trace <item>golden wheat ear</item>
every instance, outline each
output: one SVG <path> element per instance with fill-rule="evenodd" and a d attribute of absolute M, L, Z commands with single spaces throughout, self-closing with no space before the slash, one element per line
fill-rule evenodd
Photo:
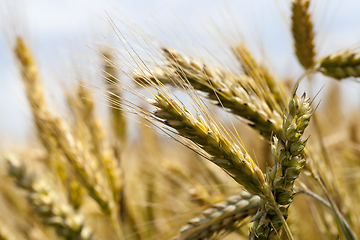
<path fill-rule="evenodd" d="M 264 176 L 262 172 L 254 162 L 246 151 L 241 150 L 241 147 L 237 145 L 232 141 L 226 138 L 216 126 L 215 124 L 211 123 L 210 124 L 200 115 L 196 118 L 183 106 L 181 105 L 164 92 L 155 96 L 155 98 L 148 101 L 159 110 L 156 110 L 152 115 L 162 123 L 175 130 L 182 137 L 191 141 L 206 152 L 211 156 L 211 161 L 223 169 L 227 173 L 237 182 L 245 187 L 250 193 L 261 195 L 266 195 L 267 189 Z"/>
<path fill-rule="evenodd" d="M 117 84 L 119 81 L 117 75 L 117 70 L 114 56 L 111 53 L 109 49 L 105 49 L 102 53 L 103 66 L 104 76 L 105 82 L 107 83 L 108 95 L 109 102 L 111 109 L 111 123 L 112 129 L 114 133 L 113 135 L 123 143 L 126 141 L 126 135 L 127 125 L 125 116 L 123 111 L 119 108 L 115 106 L 117 102 L 121 100 L 120 95 L 121 97 L 121 88 L 119 88 Z"/>
<path fill-rule="evenodd" d="M 173 239 L 180 240 L 205 239 L 211 239 L 219 234 L 223 235 L 224 233 L 228 233 L 236 229 L 247 219 L 253 217 L 259 208 L 260 200 L 258 196 L 250 194 L 244 190 L 240 194 L 229 197 L 224 201 L 217 203 L 202 211 L 201 215 L 188 221 L 187 225 L 183 226 L 180 230 L 180 234 Z"/>
<path fill-rule="evenodd" d="M 261 64 L 257 62 L 253 55 L 244 43 L 238 45 L 232 49 L 243 69 L 244 73 L 250 77 L 263 89 L 266 94 L 267 98 L 265 99 L 268 105 L 272 106 L 277 104 L 279 106 L 274 106 L 275 109 L 280 110 L 285 108 L 287 102 L 288 96 L 285 90 L 285 86 L 280 81 L 276 81 L 275 76 L 271 74 L 270 70 Z"/>
<path fill-rule="evenodd" d="M 292 32 L 294 40 L 295 52 L 298 59 L 302 66 L 306 69 L 308 69 L 314 64 L 315 50 L 313 25 L 311 19 L 309 8 L 310 0 L 295 0 L 292 4 Z"/>
<path fill-rule="evenodd" d="M 94 240 L 96 238 L 92 231 L 84 222 L 84 217 L 75 211 L 75 209 L 62 198 L 56 190 L 55 192 L 56 187 L 51 185 L 49 179 L 38 179 L 35 175 L 27 173 L 26 166 L 13 159 L 8 159 L 9 166 L 8 171 L 9 175 L 14 178 L 18 186 L 26 190 L 28 194 L 28 200 L 45 225 L 53 227 L 56 231 L 59 237 L 63 237 L 67 239 L 86 240 Z"/>
<path fill-rule="evenodd" d="M 121 182 L 122 176 L 122 172 L 114 154 L 114 152 L 110 145 L 109 141 L 106 137 L 105 131 L 100 122 L 96 117 L 95 112 L 93 101 L 92 93 L 83 83 L 79 85 L 77 91 L 77 95 L 79 104 L 79 108 L 78 110 L 82 118 L 82 124 L 86 131 L 90 134 L 89 140 L 86 144 L 90 145 L 93 154 L 97 159 L 100 166 L 104 168 L 104 172 L 107 178 L 111 188 L 114 198 L 115 202 L 119 201 L 121 191 L 123 183 Z"/>
<path fill-rule="evenodd" d="M 16 38 L 16 44 L 14 50 L 14 52 L 18 61 L 19 65 L 18 65 L 21 75 L 28 101 L 30 104 L 31 109 L 34 119 L 38 137 L 43 145 L 49 153 L 56 152 L 57 147 L 54 143 L 54 137 L 51 133 L 51 122 L 56 121 L 51 115 L 47 105 L 43 94 L 43 90 L 40 79 L 37 66 L 31 53 L 29 48 L 21 37 Z"/>
<path fill-rule="evenodd" d="M 295 49 L 296 55 L 299 61 L 305 69 L 309 69 L 313 67 L 315 63 L 319 63 L 320 65 L 316 70 L 321 72 L 325 75 L 332 77 L 339 80 L 350 77 L 360 77 L 360 55 L 358 52 L 354 52 L 347 50 L 338 52 L 323 58 L 316 62 L 314 60 L 315 54 L 314 33 L 309 8 L 310 0 L 295 0 L 292 4 L 292 31 L 294 39 Z"/>
<path fill-rule="evenodd" d="M 218 69 L 211 69 L 204 64 L 202 64 L 181 54 L 170 48 L 164 48 L 163 52 L 169 65 L 165 66 L 160 69 L 155 69 L 150 72 L 134 72 L 134 77 L 135 81 L 150 84 L 156 84 L 171 83 L 181 87 L 186 87 L 206 93 L 206 98 L 212 100 L 215 104 L 224 108 L 243 119 L 253 128 L 260 132 L 263 137 L 270 141 L 272 134 L 281 135 L 282 129 L 281 108 L 268 88 L 266 90 L 257 82 L 252 78 L 245 75 L 237 76 L 229 72 L 222 71 Z"/>
<path fill-rule="evenodd" d="M 182 102 L 174 99 L 176 96 L 171 92 L 162 84 L 158 82 L 155 83 L 144 76 L 144 80 L 151 86 L 155 88 L 156 92 L 149 89 L 149 86 L 141 86 L 145 88 L 152 94 L 154 98 L 149 99 L 135 91 L 128 90 L 158 109 L 153 112 L 149 112 L 130 102 L 119 103 L 118 107 L 127 108 L 136 113 L 150 120 L 153 124 L 161 129 L 166 130 L 192 142 L 197 147 L 193 150 L 200 152 L 205 152 L 207 158 L 220 167 L 237 182 L 242 185 L 251 193 L 263 196 L 267 194 L 267 188 L 264 174 L 251 158 L 242 145 L 238 146 L 222 126 L 222 131 L 211 118 L 201 101 L 191 89 L 185 88 L 185 89 L 195 102 L 193 105 L 197 113 L 196 119 L 185 106 Z M 183 59 L 176 59 L 172 56 L 172 61 L 181 62 Z"/>
<path fill-rule="evenodd" d="M 21 72 L 23 84 L 25 85 L 26 93 L 32 109 L 40 138 L 45 147 L 50 151 L 55 151 L 64 157 L 74 168 L 77 176 L 83 185 L 88 191 L 89 195 L 99 204 L 104 214 L 110 218 L 113 226 L 117 231 L 120 238 L 123 234 L 121 231 L 118 218 L 118 207 L 115 202 L 113 193 L 106 175 L 101 167 L 100 163 L 87 147 L 80 143 L 71 132 L 66 124 L 60 118 L 56 118 L 52 116 L 46 103 L 43 96 L 42 87 L 39 78 L 38 71 L 28 46 L 24 43 L 23 39 L 18 37 L 14 51 L 19 62 L 19 68 Z"/>

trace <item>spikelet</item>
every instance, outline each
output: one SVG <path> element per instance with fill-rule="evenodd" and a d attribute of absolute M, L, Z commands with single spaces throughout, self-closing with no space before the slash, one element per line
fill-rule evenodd
<path fill-rule="evenodd" d="M 68 198 L 71 204 L 75 210 L 78 210 L 82 204 L 83 201 L 82 200 L 84 194 L 84 190 L 82 186 L 75 180 L 72 180 L 70 184 L 70 188 L 68 192 Z"/>
<path fill-rule="evenodd" d="M 313 65 L 314 61 L 315 54 L 314 43 L 314 37 L 313 26 L 312 22 L 310 18 L 310 14 L 308 10 L 310 2 L 309 0 L 295 0 L 292 4 L 292 33 L 294 38 L 295 52 L 298 59 L 301 64 L 305 69 L 309 69 Z"/>

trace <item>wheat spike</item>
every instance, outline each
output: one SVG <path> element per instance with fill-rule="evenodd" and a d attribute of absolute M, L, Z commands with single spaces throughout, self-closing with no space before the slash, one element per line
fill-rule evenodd
<path fill-rule="evenodd" d="M 75 127 L 74 131 L 77 138 L 96 158 L 101 169 L 106 175 L 111 186 L 115 201 L 118 202 L 122 186 L 122 175 L 121 170 L 109 142 L 106 138 L 105 132 L 100 122 L 95 115 L 95 108 L 93 102 L 93 98 L 91 90 L 87 88 L 84 82 L 80 81 L 79 85 L 76 92 L 78 94 L 74 97 L 68 94 L 67 99 L 71 112 L 75 117 Z"/>
<path fill-rule="evenodd" d="M 239 146 L 225 138 L 214 124 L 208 124 L 203 117 L 194 118 L 186 108 L 178 103 L 165 93 L 159 93 L 155 100 L 149 99 L 149 103 L 160 109 L 154 112 L 154 116 L 166 125 L 176 130 L 179 135 L 190 140 L 206 152 L 212 156 L 211 161 L 220 167 L 236 181 L 245 187 L 250 193 L 261 195 L 266 195 L 267 189 L 263 174 L 262 172 L 253 161 L 248 153 L 243 151 Z"/>
<path fill-rule="evenodd" d="M 243 69 L 245 74 L 249 76 L 257 82 L 259 86 L 264 89 L 264 92 L 270 92 L 273 94 L 268 94 L 266 99 L 268 106 L 279 105 L 279 106 L 272 107 L 277 110 L 282 109 L 286 106 L 286 95 L 285 88 L 280 81 L 275 81 L 275 76 L 271 75 L 268 69 L 257 62 L 245 44 L 238 44 L 233 50 Z"/>
<path fill-rule="evenodd" d="M 16 40 L 16 45 L 14 49 L 14 52 L 19 63 L 19 67 L 21 74 L 23 83 L 25 87 L 25 92 L 27 96 L 27 99 L 30 104 L 31 109 L 34 119 L 38 137 L 43 145 L 46 149 L 50 155 L 58 155 L 59 151 L 57 147 L 56 140 L 55 136 L 53 136 L 51 131 L 55 118 L 51 114 L 46 103 L 43 93 L 43 90 L 38 72 L 38 69 L 28 46 L 26 46 L 22 38 L 18 37 Z M 57 158 L 53 165 L 61 167 L 62 162 L 56 162 L 62 159 Z M 64 172 L 64 169 L 59 170 Z"/>
<path fill-rule="evenodd" d="M 96 239 L 89 227 L 87 227 L 84 221 L 84 217 L 78 213 L 65 201 L 61 197 L 57 192 L 55 187 L 50 185 L 48 180 L 42 179 L 37 179 L 35 175 L 31 175 L 27 173 L 26 166 L 21 164 L 13 159 L 8 159 L 9 167 L 8 171 L 10 176 L 14 177 L 18 186 L 25 189 L 28 193 L 28 200 L 42 220 L 44 224 L 55 228 L 56 232 L 60 237 L 64 237 L 65 239 L 84 240 L 89 240 Z"/>
<path fill-rule="evenodd" d="M 112 191 L 114 196 L 115 202 L 119 201 L 121 191 L 123 183 L 121 182 L 122 176 L 122 172 L 111 147 L 110 148 L 110 144 L 106 138 L 105 132 L 100 123 L 98 119 L 96 119 L 94 106 L 92 101 L 93 97 L 89 89 L 84 87 L 86 86 L 80 85 L 78 89 L 79 105 L 79 111 L 82 116 L 82 120 L 83 124 L 87 130 L 90 134 L 90 140 L 86 143 L 93 147 L 92 149 L 99 162 L 100 166 L 104 168 L 105 173 L 111 186 Z"/>
<path fill-rule="evenodd" d="M 100 167 L 97 160 L 77 141 L 73 137 L 70 133 L 65 125 L 60 121 L 58 121 L 55 126 L 56 126 L 54 134 L 57 138 L 60 146 L 63 150 L 65 155 L 70 162 L 75 168 L 78 175 L 83 184 L 87 189 L 89 193 L 100 206 L 105 214 L 110 217 L 115 228 L 119 227 L 118 226 L 118 220 L 117 218 L 118 208 L 116 204 L 107 178 Z"/>
<path fill-rule="evenodd" d="M 280 141 L 276 136 L 273 139 L 271 150 L 275 161 L 275 166 L 267 169 L 267 181 L 275 198 L 275 201 L 283 216 L 286 220 L 288 213 L 288 209 L 296 193 L 293 188 L 294 184 L 306 162 L 306 160 L 302 154 L 308 139 L 302 139 L 303 132 L 309 124 L 313 111 L 311 107 L 311 100 L 304 95 L 300 98 L 295 95 L 290 101 L 288 114 L 284 114 L 283 129 L 284 142 Z M 275 210 L 273 203 L 262 200 L 260 209 L 254 219 L 254 224 L 249 239 L 259 239 L 263 240 L 268 239 L 277 239 L 283 226 L 282 220 Z"/>
<path fill-rule="evenodd" d="M 310 18 L 310 14 L 308 10 L 310 2 L 309 0 L 295 0 L 292 4 L 292 32 L 294 40 L 295 48 L 295 52 L 298 59 L 301 64 L 305 69 L 309 69 L 313 65 L 314 61 L 315 54 L 314 43 L 314 37 L 313 26 L 312 22 Z"/>
<path fill-rule="evenodd" d="M 23 82 L 25 86 L 29 101 L 31 104 L 36 122 L 43 144 L 49 149 L 53 148 L 60 149 L 62 153 L 74 167 L 80 179 L 89 192 L 91 197 L 99 204 L 105 214 L 110 217 L 115 229 L 119 228 L 117 216 L 117 206 L 109 187 L 107 178 L 100 169 L 98 162 L 88 150 L 88 149 L 77 140 L 73 136 L 61 119 L 52 117 L 50 113 L 43 97 L 41 84 L 39 78 L 37 68 L 29 49 L 25 44 L 22 38 L 19 37 L 16 43 L 15 52 L 20 64 L 20 68 Z M 52 145 L 45 143 L 49 141 Z"/>
<path fill-rule="evenodd" d="M 37 136 L 48 153 L 48 159 L 52 167 L 56 169 L 57 174 L 65 186 L 68 186 L 67 182 L 71 181 L 66 174 L 68 168 L 61 149 L 58 148 L 56 136 L 53 133 L 53 127 L 56 121 L 56 117 L 53 117 L 46 103 L 40 78 L 36 64 L 29 48 L 21 37 L 16 38 L 16 44 L 14 51 L 18 61 L 23 83 L 25 87 L 25 91 L 35 123 Z"/>
<path fill-rule="evenodd" d="M 115 103 L 121 100 L 121 93 L 120 88 L 116 85 L 119 81 L 116 76 L 117 74 L 117 70 L 115 66 L 114 60 L 112 55 L 111 55 L 109 50 L 105 50 L 102 54 L 103 58 L 103 66 L 105 75 L 104 77 L 106 81 L 109 94 L 108 97 L 111 108 L 112 122 L 111 122 L 114 134 L 120 141 L 125 142 L 126 138 L 126 120 L 123 114 L 122 110 L 115 106 Z"/>
<path fill-rule="evenodd" d="M 258 196 L 250 194 L 244 191 L 242 191 L 239 195 L 235 195 L 228 198 L 225 201 L 217 203 L 210 207 L 202 211 L 201 215 L 188 221 L 188 224 L 184 226 L 180 229 L 180 234 L 173 238 L 179 240 L 209 239 L 216 235 L 221 232 L 227 232 L 235 230 L 243 220 L 244 220 L 255 215 L 259 207 L 260 198 Z"/>
<path fill-rule="evenodd" d="M 188 83 L 195 89 L 207 93 L 207 98 L 213 100 L 217 105 L 222 106 L 229 110 L 233 113 L 249 121 L 249 125 L 260 132 L 264 137 L 270 141 L 270 137 L 273 133 L 280 134 L 282 122 L 280 113 L 281 109 L 275 101 L 273 96 L 269 98 L 270 92 L 266 92 L 251 78 L 245 75 L 238 77 L 230 73 L 217 70 L 213 70 L 199 63 L 194 60 L 190 60 L 186 57 L 169 48 L 165 48 L 164 53 L 170 64 L 162 69 L 156 69 L 152 72 L 147 74 L 135 72 L 135 80 L 143 82 L 161 82 L 166 79 L 166 82 L 170 82 L 182 85 Z M 274 104 L 268 105 L 266 99 L 271 99 Z"/>
<path fill-rule="evenodd" d="M 324 74 L 339 80 L 350 77 L 360 77 L 360 53 L 355 53 L 348 51 L 340 51 L 322 59 L 320 62 L 320 66 L 319 70 Z"/>

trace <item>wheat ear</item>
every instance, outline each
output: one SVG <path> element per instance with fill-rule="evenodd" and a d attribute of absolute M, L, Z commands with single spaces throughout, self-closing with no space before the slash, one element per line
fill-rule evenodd
<path fill-rule="evenodd" d="M 232 231 L 238 227 L 246 218 L 254 216 L 259 207 L 260 197 L 256 196 L 244 191 L 242 191 L 239 195 L 235 195 L 228 198 L 225 201 L 217 203 L 202 211 L 202 214 L 198 217 L 192 219 L 184 226 L 180 230 L 180 234 L 173 239 L 179 240 L 209 239 L 216 235 L 221 232 Z"/>
<path fill-rule="evenodd" d="M 276 209 L 280 210 L 283 217 L 287 218 L 288 209 L 297 191 L 293 189 L 295 180 L 297 179 L 302 169 L 305 165 L 306 161 L 302 153 L 306 145 L 307 139 L 302 139 L 303 132 L 308 125 L 313 112 L 310 99 L 306 98 L 305 94 L 300 98 L 295 95 L 290 101 L 288 114 L 284 114 L 283 121 L 283 129 L 284 143 L 274 136 L 271 148 L 272 154 L 275 160 L 275 166 L 267 169 L 266 179 L 276 202 L 261 200 L 261 207 L 254 219 L 254 224 L 249 239 L 277 239 L 283 227 L 283 222 Z"/>
<path fill-rule="evenodd" d="M 218 105 L 224 107 L 229 110 L 234 114 L 239 116 L 249 121 L 249 125 L 260 132 L 266 139 L 270 140 L 272 133 L 281 134 L 281 123 L 282 121 L 279 108 L 275 100 L 272 101 L 276 104 L 268 105 L 266 100 L 271 92 L 266 92 L 251 78 L 245 75 L 238 77 L 228 72 L 224 72 L 219 70 L 212 70 L 205 65 L 199 63 L 194 60 L 190 60 L 186 57 L 169 48 L 165 48 L 163 52 L 170 64 L 162 69 L 156 69 L 150 73 L 135 72 L 135 80 L 143 82 L 171 82 L 174 84 L 184 84 L 188 83 L 195 89 L 207 93 L 207 98 L 212 100 Z"/>
<path fill-rule="evenodd" d="M 360 53 L 355 53 L 348 51 L 341 51 L 324 58 L 320 61 L 320 65 L 319 70 L 324 74 L 339 80 L 350 77 L 360 77 Z"/>
<path fill-rule="evenodd" d="M 102 54 L 103 62 L 103 68 L 105 75 L 104 77 L 106 81 L 109 94 L 108 96 L 110 105 L 111 106 L 112 124 L 114 134 L 117 138 L 123 142 L 126 140 L 126 120 L 121 109 L 117 107 L 115 103 L 121 100 L 121 93 L 120 89 L 117 85 L 118 81 L 119 81 L 116 76 L 117 74 L 117 69 L 115 65 L 113 56 L 111 55 L 109 50 L 105 50 Z"/>
<path fill-rule="evenodd" d="M 19 61 L 22 78 L 30 104 L 35 111 L 33 111 L 36 122 L 43 144 L 51 148 L 61 149 L 62 153 L 75 168 L 80 179 L 89 192 L 91 197 L 99 204 L 105 214 L 111 218 L 114 228 L 118 229 L 117 208 L 106 178 L 98 165 L 98 162 L 80 142 L 76 140 L 61 119 L 52 117 L 50 113 L 43 97 L 41 84 L 39 78 L 37 69 L 29 48 L 25 44 L 22 38 L 19 37 L 16 42 L 16 46 L 14 50 Z M 53 145 L 46 144 L 47 141 Z"/>
<path fill-rule="evenodd" d="M 286 105 L 286 101 L 287 103 L 286 97 L 287 95 L 285 91 L 285 88 L 280 81 L 275 81 L 275 76 L 271 75 L 269 70 L 265 67 L 257 62 L 254 57 L 249 50 L 244 44 L 238 44 L 233 50 L 243 69 L 245 74 L 249 76 L 253 79 L 263 88 L 265 92 L 270 92 L 273 94 L 267 94 L 266 100 L 268 105 L 272 106 L 273 105 L 280 105 L 275 107 L 276 110 L 283 109 Z"/>
<path fill-rule="evenodd" d="M 310 1 L 308 0 L 295 0 L 292 4 L 292 32 L 294 40 L 295 50 L 296 55 L 298 59 L 301 64 L 305 69 L 309 69 L 313 65 L 314 61 L 315 54 L 314 43 L 314 37 L 313 26 L 312 22 L 310 18 L 310 14 L 308 10 Z"/>
<path fill-rule="evenodd" d="M 26 46 L 22 38 L 17 37 L 14 52 L 19 63 L 19 68 L 24 86 L 26 95 L 31 109 L 35 124 L 37 136 L 47 151 L 50 156 L 58 156 L 56 157 L 50 157 L 49 160 L 54 160 L 53 164 L 59 169 L 59 176 L 62 177 L 65 170 L 62 162 L 58 155 L 61 154 L 56 143 L 56 138 L 52 134 L 52 129 L 55 119 L 51 114 L 44 97 L 43 90 L 36 64 L 28 46 Z"/>
<path fill-rule="evenodd" d="M 19 163 L 12 159 L 8 159 L 9 167 L 8 171 L 11 176 L 15 178 L 18 186 L 24 189 L 28 192 L 28 200 L 42 220 L 44 224 L 55 228 L 56 232 L 60 237 L 64 237 L 65 239 L 84 240 L 91 240 L 96 238 L 92 233 L 91 229 L 87 227 L 84 221 L 84 217 L 75 211 L 57 192 L 55 187 L 50 185 L 48 180 L 42 179 L 38 179 L 33 175 L 27 174 L 26 166 Z"/>
<path fill-rule="evenodd" d="M 149 98 L 149 103 L 160 109 L 153 113 L 157 119 L 166 125 L 176 130 L 179 135 L 191 141 L 206 152 L 212 156 L 211 161 L 223 169 L 227 173 L 237 182 L 245 187 L 251 194 L 264 195 L 268 194 L 264 176 L 262 172 L 254 162 L 248 153 L 242 150 L 239 146 L 225 138 L 223 135 L 214 124 L 208 124 L 203 117 L 199 115 L 197 119 L 192 116 L 189 111 L 174 100 L 167 93 L 159 93 L 154 100 Z"/>
<path fill-rule="evenodd" d="M 14 51 L 18 61 L 23 83 L 25 87 L 25 91 L 35 123 L 37 136 L 47 151 L 48 155 L 48 160 L 55 169 L 57 174 L 65 186 L 68 186 L 67 182 L 70 180 L 66 173 L 68 166 L 66 166 L 66 161 L 62 153 L 62 150 L 58 148 L 56 136 L 53 135 L 52 130 L 56 120 L 52 115 L 46 103 L 41 82 L 36 64 L 28 46 L 26 46 L 22 38 L 18 37 L 16 40 L 16 44 Z M 78 200 L 76 204 L 81 204 Z"/>
<path fill-rule="evenodd" d="M 114 154 L 113 150 L 111 149 L 110 144 L 106 138 L 105 132 L 98 119 L 96 119 L 94 105 L 92 101 L 93 97 L 91 91 L 83 85 L 79 85 L 78 89 L 79 107 L 79 111 L 81 115 L 83 124 L 91 136 L 87 144 L 91 145 L 95 156 L 96 156 L 100 166 L 104 169 L 105 175 L 107 176 L 115 201 L 118 203 L 123 184 L 121 180 L 122 180 L 122 172 Z"/>

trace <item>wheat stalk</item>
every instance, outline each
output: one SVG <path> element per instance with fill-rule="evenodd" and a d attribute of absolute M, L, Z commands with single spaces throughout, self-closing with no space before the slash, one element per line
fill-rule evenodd
<path fill-rule="evenodd" d="M 309 0 L 295 0 L 292 4 L 292 34 L 294 39 L 295 51 L 297 57 L 302 66 L 306 69 L 308 69 L 313 65 L 314 61 L 315 54 L 314 43 L 314 37 L 313 26 L 312 22 L 310 18 L 310 14 L 308 10 L 310 2 Z"/>

